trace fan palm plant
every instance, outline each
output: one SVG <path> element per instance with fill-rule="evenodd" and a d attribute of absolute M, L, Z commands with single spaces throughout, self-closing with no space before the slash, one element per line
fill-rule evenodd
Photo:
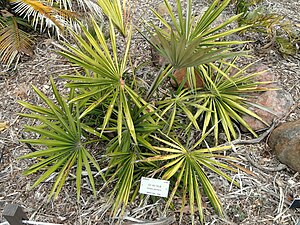
<path fill-rule="evenodd" d="M 111 201 L 113 201 L 113 213 L 116 214 L 117 210 L 121 208 L 123 213 L 129 201 L 130 196 L 131 194 L 131 199 L 135 199 L 139 185 L 139 181 L 142 176 L 146 176 L 152 170 L 157 168 L 157 164 L 146 162 L 140 162 L 143 158 L 155 155 L 156 151 L 150 142 L 149 135 L 155 133 L 161 126 L 158 124 L 154 124 L 148 121 L 151 121 L 150 117 L 154 116 L 155 112 L 143 113 L 143 108 L 134 107 L 130 112 L 133 119 L 137 137 L 137 144 L 133 142 L 130 133 L 126 127 L 122 127 L 122 135 L 121 144 L 120 144 L 117 136 L 111 140 L 106 151 L 107 155 L 110 159 L 109 164 L 109 168 L 105 175 L 109 177 L 105 185 L 115 185 L 111 193 Z M 122 124 L 126 124 L 125 120 Z"/>
<path fill-rule="evenodd" d="M 209 148 L 204 148 L 200 146 L 209 132 L 208 132 L 193 144 L 188 142 L 184 145 L 180 143 L 177 139 L 174 139 L 162 133 L 158 136 L 151 135 L 152 138 L 160 142 L 160 147 L 155 146 L 154 149 L 161 153 L 144 160 L 147 162 L 158 162 L 159 168 L 154 173 L 164 172 L 161 179 L 170 180 L 174 181 L 171 193 L 166 204 L 165 209 L 169 207 L 172 202 L 180 187 L 181 199 L 182 199 L 180 219 L 179 223 L 181 223 L 184 208 L 188 200 L 188 203 L 193 225 L 195 222 L 195 216 L 196 210 L 198 211 L 201 223 L 204 223 L 203 204 L 202 200 L 203 196 L 202 190 L 203 190 L 216 212 L 222 216 L 223 212 L 221 203 L 208 176 L 207 169 L 214 173 L 237 185 L 223 170 L 231 171 L 235 172 L 236 170 L 220 161 L 234 160 L 234 158 L 217 153 L 219 152 L 223 152 L 230 149 L 230 146 L 220 146 Z M 194 208 L 197 204 L 197 209 Z"/>
<path fill-rule="evenodd" d="M 237 138 L 236 129 L 234 126 L 234 122 L 239 123 L 251 132 L 254 136 L 258 136 L 247 123 L 243 120 L 242 115 L 248 115 L 257 119 L 265 123 L 262 119 L 248 108 L 252 105 L 251 101 L 252 93 L 275 89 L 264 86 L 273 82 L 269 81 L 257 81 L 256 77 L 267 71 L 262 71 L 251 74 L 247 74 L 246 70 L 254 64 L 250 64 L 241 69 L 237 68 L 234 64 L 235 59 L 230 63 L 223 61 L 217 66 L 211 63 L 209 66 L 201 65 L 197 68 L 204 74 L 205 84 L 204 88 L 199 90 L 195 96 L 195 98 L 199 100 L 199 103 L 207 107 L 209 110 L 203 112 L 204 116 L 202 131 L 205 133 L 209 127 L 213 127 L 215 139 L 216 139 L 216 145 L 218 141 L 219 127 L 220 122 L 228 140 L 231 141 L 231 137 Z M 201 113 L 197 113 L 193 116 L 197 119 Z M 256 105 L 256 107 L 265 108 Z M 233 70 L 237 70 L 234 74 Z"/>
<path fill-rule="evenodd" d="M 160 54 L 171 64 L 174 70 L 191 67 L 191 69 L 187 71 L 186 78 L 191 87 L 196 87 L 197 73 L 196 74 L 193 68 L 201 64 L 206 64 L 237 55 L 246 54 L 242 52 L 229 52 L 231 46 L 245 43 L 245 41 L 227 41 L 222 39 L 227 36 L 247 28 L 249 26 L 240 27 L 232 29 L 226 29 L 227 26 L 238 19 L 242 14 L 235 15 L 219 25 L 213 26 L 212 25 L 220 15 L 227 5 L 229 4 L 230 0 L 227 0 L 220 2 L 220 0 L 215 0 L 201 17 L 196 20 L 192 10 L 192 0 L 187 0 L 185 17 L 184 15 L 184 11 L 180 0 L 176 0 L 176 6 L 178 17 L 176 20 L 176 14 L 173 10 L 168 0 L 164 0 L 168 13 L 171 22 L 169 22 L 161 15 L 157 11 L 152 10 L 153 14 L 157 17 L 160 23 L 164 26 L 163 28 L 159 27 L 152 22 L 146 22 L 146 26 L 149 36 L 142 34 L 156 50 Z"/>
<path fill-rule="evenodd" d="M 83 33 L 86 39 L 77 34 L 73 33 L 79 47 L 76 47 L 66 44 L 61 54 L 76 65 L 81 67 L 87 71 L 91 72 L 84 75 L 80 74 L 61 76 L 71 81 L 66 87 L 76 88 L 80 90 L 80 94 L 72 99 L 71 102 L 76 102 L 85 101 L 86 109 L 81 113 L 80 118 L 82 118 L 98 107 L 103 106 L 106 112 L 101 127 L 101 134 L 105 130 L 112 115 L 117 114 L 117 128 L 120 144 L 122 133 L 123 119 L 125 119 L 127 127 L 134 141 L 137 142 L 137 138 L 130 112 L 131 105 L 129 105 L 129 100 L 138 107 L 140 108 L 146 105 L 149 110 L 153 110 L 125 81 L 126 70 L 131 37 L 131 31 L 128 32 L 127 41 L 122 59 L 118 56 L 116 40 L 116 36 L 112 22 L 110 20 L 110 45 L 106 41 L 103 32 L 95 20 L 92 20 L 93 27 L 97 37 L 93 37 L 89 31 L 82 26 Z"/>
<path fill-rule="evenodd" d="M 74 165 L 77 165 L 76 174 L 77 199 L 79 199 L 80 195 L 83 167 L 86 170 L 94 195 L 96 194 L 94 179 L 92 172 L 91 166 L 94 166 L 100 173 L 100 168 L 98 164 L 86 147 L 88 143 L 84 141 L 85 139 L 81 124 L 79 117 L 79 110 L 78 105 L 70 104 L 66 103 L 66 100 L 61 97 L 52 79 L 50 80 L 55 98 L 58 104 L 54 103 L 35 87 L 33 85 L 33 89 L 46 105 L 47 107 L 37 106 L 21 101 L 19 103 L 26 108 L 33 112 L 30 114 L 19 114 L 22 116 L 37 120 L 42 124 L 35 126 L 25 126 L 25 130 L 34 132 L 41 135 L 38 139 L 24 139 L 20 141 L 23 142 L 35 145 L 41 146 L 40 150 L 28 154 L 19 158 L 36 158 L 37 162 L 26 170 L 23 174 L 27 175 L 39 172 L 44 172 L 31 187 L 35 187 L 46 180 L 52 175 L 56 173 L 55 179 L 49 197 L 57 197 L 72 170 Z M 70 97 L 74 94 L 74 90 L 71 90 Z"/>
<path fill-rule="evenodd" d="M 236 41 L 225 41 L 221 38 L 245 28 L 220 31 L 240 16 L 235 16 L 212 28 L 211 25 L 227 5 L 230 0 L 215 0 L 201 18 L 196 21 L 192 15 L 191 0 L 187 1 L 186 15 L 184 19 L 180 0 L 176 1 L 179 19 L 177 21 L 168 1 L 164 0 L 173 24 L 170 24 L 157 13 L 153 12 L 167 29 L 166 31 L 150 23 L 159 41 L 154 47 L 168 59 L 170 64 L 159 75 L 147 94 L 146 99 L 152 98 L 155 90 L 165 77 L 170 75 L 174 69 L 184 68 L 188 74 L 187 81 L 196 84 L 196 75 L 201 77 L 204 86 L 200 89 L 187 90 L 181 85 L 177 92 L 161 99 L 156 99 L 156 108 L 148 103 L 139 93 L 139 89 L 132 81 L 132 70 L 128 69 L 130 62 L 129 52 L 131 43 L 132 27 L 124 22 L 125 16 L 119 1 L 115 0 L 107 2 L 100 0 L 100 4 L 109 20 L 108 26 L 109 36 L 105 36 L 101 28 L 95 19 L 91 20 L 93 34 L 80 22 L 81 33 L 71 31 L 75 44 L 62 43 L 60 54 L 82 69 L 71 74 L 60 76 L 68 81 L 66 87 L 71 89 L 67 99 L 60 96 L 51 78 L 51 82 L 56 104 L 35 87 L 35 91 L 44 102 L 46 107 L 20 102 L 21 105 L 31 110 L 33 114 L 20 114 L 26 117 L 36 119 L 42 123 L 37 126 L 27 126 L 26 129 L 41 135 L 38 139 L 21 140 L 26 143 L 44 146 L 44 148 L 21 158 L 35 158 L 39 161 L 24 172 L 30 174 L 40 171 L 45 171 L 33 186 L 37 185 L 49 178 L 55 172 L 56 178 L 49 196 L 58 195 L 70 172 L 76 168 L 76 176 L 77 196 L 79 200 L 82 172 L 85 168 L 92 188 L 95 194 L 96 189 L 92 172 L 92 166 L 101 172 L 98 162 L 88 150 L 88 144 L 92 142 L 90 134 L 98 136 L 100 140 L 105 139 L 105 153 L 101 156 L 105 161 L 104 187 L 113 187 L 110 194 L 113 205 L 112 215 L 116 215 L 119 210 L 123 213 L 127 204 L 137 196 L 140 177 L 164 173 L 162 179 L 172 180 L 173 189 L 166 205 L 167 210 L 175 196 L 181 192 L 182 196 L 181 219 L 185 205 L 189 204 L 193 225 L 195 221 L 194 215 L 197 207 L 201 223 L 204 221 L 202 202 L 202 195 L 206 195 L 217 213 L 223 216 L 221 203 L 209 178 L 209 171 L 237 185 L 224 171 L 236 171 L 223 161 L 235 159 L 218 153 L 230 150 L 230 146 L 222 146 L 208 147 L 203 144 L 205 138 L 213 129 L 217 140 L 220 120 L 228 139 L 235 136 L 232 121 L 237 121 L 252 131 L 241 118 L 239 113 L 258 117 L 246 108 L 249 103 L 244 94 L 252 91 L 263 90 L 257 87 L 262 82 L 252 82 L 250 79 L 260 74 L 244 75 L 246 67 L 233 74 L 229 74 L 234 67 L 234 62 L 228 63 L 221 59 L 242 54 L 241 52 L 229 53 L 230 45 L 243 43 Z M 188 130 L 192 126 L 203 132 L 201 138 L 194 141 L 190 132 L 180 140 L 173 138 L 173 132 Z M 182 117 L 189 122 L 187 128 L 175 126 Z M 71 8 L 66 0 L 56 1 Z M 125 36 L 116 36 L 116 28 Z M 107 132 L 112 136 L 110 141 L 104 136 Z M 112 15 L 111 9 L 117 9 L 116 15 Z M 154 35 L 149 28 L 150 35 Z"/>

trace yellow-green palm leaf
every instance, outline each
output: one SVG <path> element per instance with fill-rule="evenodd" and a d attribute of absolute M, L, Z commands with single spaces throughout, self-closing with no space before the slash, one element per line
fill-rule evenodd
<path fill-rule="evenodd" d="M 155 139 L 166 147 L 154 147 L 161 154 L 145 159 L 145 161 L 155 162 L 155 161 L 159 163 L 160 167 L 156 172 L 165 171 L 161 179 L 173 180 L 172 192 L 170 194 L 166 206 L 167 209 L 172 201 L 178 190 L 182 193 L 181 197 L 182 201 L 180 221 L 182 218 L 184 206 L 189 203 L 190 212 L 193 225 L 195 222 L 194 214 L 196 210 L 195 204 L 197 206 L 200 220 L 203 224 L 204 220 L 202 197 L 204 193 L 207 196 L 211 204 L 217 213 L 222 216 L 223 215 L 222 206 L 220 201 L 207 174 L 208 171 L 215 173 L 231 182 L 234 182 L 223 170 L 232 171 L 237 171 L 221 161 L 223 160 L 234 160 L 234 158 L 224 156 L 217 152 L 223 152 L 230 149 L 230 146 L 220 146 L 209 148 L 201 148 L 201 144 L 204 138 L 202 138 L 192 147 L 182 145 L 179 141 L 171 138 L 162 133 L 162 137 L 152 136 Z M 189 200 L 187 204 L 187 199 Z M 235 182 L 236 185 L 239 185 Z"/>
<path fill-rule="evenodd" d="M 37 139 L 24 139 L 20 141 L 26 143 L 43 147 L 34 152 L 28 154 L 19 158 L 33 158 L 37 160 L 37 162 L 28 168 L 24 173 L 26 175 L 32 174 L 38 172 L 43 172 L 33 185 L 33 188 L 46 180 L 52 175 L 54 178 L 54 182 L 49 197 L 50 198 L 54 195 L 55 199 L 58 196 L 67 179 L 72 171 L 76 172 L 76 178 L 77 198 L 79 199 L 84 168 L 87 173 L 90 185 L 91 185 L 94 195 L 96 195 L 96 191 L 92 169 L 93 165 L 100 173 L 100 168 L 98 164 L 86 147 L 80 121 L 79 118 L 79 111 L 78 106 L 73 106 L 73 104 L 67 104 L 58 92 L 52 79 L 51 78 L 52 89 L 58 104 L 54 103 L 35 87 L 33 87 L 38 96 L 44 101 L 46 107 L 36 107 L 25 102 L 20 101 L 19 103 L 33 112 L 30 114 L 19 114 L 22 116 L 37 120 L 41 122 L 41 125 L 37 126 L 24 126 L 27 131 L 35 132 L 41 136 Z M 73 169 L 76 164 L 77 170 Z"/>

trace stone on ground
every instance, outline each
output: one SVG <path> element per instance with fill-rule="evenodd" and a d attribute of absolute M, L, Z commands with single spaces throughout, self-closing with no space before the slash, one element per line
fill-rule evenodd
<path fill-rule="evenodd" d="M 295 171 L 300 172 L 300 120 L 299 120 L 292 122 L 288 122 L 278 127 L 272 132 L 268 141 L 268 145 L 273 149 L 276 156 L 281 163 L 285 164 Z"/>
<path fill-rule="evenodd" d="M 261 107 L 263 108 L 253 107 L 248 108 L 255 113 L 265 121 L 268 125 L 265 124 L 259 120 L 247 115 L 243 115 L 242 117 L 250 126 L 254 131 L 256 131 L 267 128 L 273 121 L 275 119 L 280 118 L 286 115 L 290 111 L 291 107 L 294 103 L 293 99 L 290 93 L 284 90 L 275 83 L 276 79 L 274 73 L 272 73 L 266 65 L 262 64 L 258 64 L 251 67 L 246 71 L 251 74 L 253 73 L 257 73 L 261 71 L 266 71 L 255 78 L 255 81 L 260 82 L 268 81 L 273 83 L 265 84 L 261 84 L 260 87 L 271 88 L 275 88 L 279 90 L 270 90 L 265 92 L 261 92 L 255 93 L 252 97 L 251 102 L 257 105 L 263 106 Z M 243 131 L 247 131 L 243 126 L 242 129 Z"/>
<path fill-rule="evenodd" d="M 283 117 L 284 116 L 290 111 L 291 107 L 294 103 L 293 99 L 291 95 L 291 94 L 286 91 L 281 89 L 282 90 L 272 90 L 264 92 L 258 95 L 256 99 L 252 102 L 263 107 L 267 109 L 268 110 L 260 109 L 262 108 L 251 107 L 250 109 L 259 116 L 268 124 L 270 125 L 273 121 L 274 119 Z M 267 125 L 256 119 L 250 116 L 244 114 L 243 118 L 250 126 L 255 131 L 267 128 Z"/>

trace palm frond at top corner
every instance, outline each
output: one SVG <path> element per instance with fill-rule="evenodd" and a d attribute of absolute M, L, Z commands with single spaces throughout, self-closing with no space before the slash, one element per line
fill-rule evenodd
<path fill-rule="evenodd" d="M 78 18 L 86 13 L 83 12 L 88 12 L 92 15 L 98 18 L 102 19 L 102 15 L 100 7 L 96 3 L 91 0 L 82 1 L 82 0 L 73 1 L 71 0 L 25 0 L 9 0 L 12 5 L 13 5 L 13 9 L 18 15 L 31 22 L 31 24 L 35 30 L 40 30 L 40 32 L 44 32 L 47 29 L 51 29 L 58 34 L 67 27 L 73 27 L 74 18 Z"/>

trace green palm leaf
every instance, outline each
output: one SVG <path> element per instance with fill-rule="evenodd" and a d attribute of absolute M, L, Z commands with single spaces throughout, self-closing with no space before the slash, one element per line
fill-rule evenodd
<path fill-rule="evenodd" d="M 87 102 L 86 107 L 81 114 L 79 118 L 83 118 L 100 106 L 108 105 L 101 128 L 102 128 L 101 134 L 104 132 L 110 119 L 117 114 L 117 123 L 119 139 L 121 140 L 121 129 L 123 126 L 123 116 L 126 122 L 126 126 L 135 142 L 137 142 L 137 140 L 130 111 L 131 106 L 126 103 L 130 100 L 140 108 L 148 104 L 133 90 L 127 85 L 123 79 L 128 62 L 128 58 L 131 36 L 131 30 L 128 31 L 127 41 L 122 58 L 118 54 L 117 50 L 116 35 L 111 20 L 110 23 L 110 34 L 111 48 L 107 40 L 106 40 L 102 31 L 98 24 L 93 19 L 92 22 L 96 36 L 96 37 L 81 25 L 85 38 L 86 39 L 75 33 L 73 33 L 79 48 L 77 48 L 65 43 L 66 48 L 62 48 L 61 54 L 77 65 L 85 69 L 93 72 L 93 76 L 79 74 L 63 76 L 62 77 L 72 81 L 66 86 L 78 89 L 83 93 L 73 98 L 70 102 L 78 102 L 83 101 Z M 148 106 L 147 107 L 152 111 L 152 107 Z M 146 109 L 143 110 L 146 114 Z"/>
<path fill-rule="evenodd" d="M 227 29 L 228 25 L 238 20 L 241 15 L 234 16 L 216 26 L 212 26 L 212 23 L 215 22 L 227 5 L 229 4 L 230 0 L 222 1 L 218 0 L 214 0 L 211 5 L 201 18 L 196 21 L 194 19 L 194 15 L 192 11 L 192 0 L 187 0 L 186 5 L 185 14 L 184 12 L 182 4 L 180 0 L 176 0 L 176 14 L 168 0 L 164 0 L 168 12 L 169 20 L 165 18 L 154 10 L 152 8 L 152 12 L 164 27 L 164 30 L 153 23 L 145 21 L 146 34 L 140 31 L 141 35 L 147 40 L 160 55 L 164 57 L 169 64 L 175 69 L 195 67 L 220 61 L 227 58 L 233 58 L 240 55 L 245 55 L 247 52 L 239 51 L 232 51 L 232 45 L 238 45 L 248 42 L 246 41 L 225 41 L 224 37 L 248 28 L 248 26 Z M 194 73 L 189 73 L 186 77 L 192 89 L 196 88 L 196 78 Z M 156 89 L 161 82 L 163 77 L 167 73 L 162 73 L 156 81 L 150 92 L 153 93 L 155 87 Z"/>
<path fill-rule="evenodd" d="M 34 88 L 35 92 L 38 94 L 48 107 L 43 109 L 42 111 L 40 106 L 38 111 L 31 105 L 27 105 L 22 102 L 21 104 L 34 112 L 40 113 L 40 115 L 32 114 L 23 114 L 23 115 L 40 121 L 43 126 L 25 126 L 26 130 L 40 134 L 40 138 L 36 139 L 25 139 L 20 141 L 22 142 L 45 147 L 40 150 L 28 154 L 19 158 L 37 158 L 38 162 L 26 170 L 24 174 L 28 175 L 40 171 L 44 171 L 44 172 L 33 185 L 33 188 L 43 182 L 56 172 L 55 180 L 50 193 L 49 198 L 53 196 L 56 198 L 61 190 L 68 177 L 75 165 L 77 166 L 76 175 L 76 184 L 78 201 L 80 196 L 83 166 L 87 172 L 90 184 L 91 184 L 94 194 L 96 196 L 96 191 L 90 163 L 99 171 L 101 171 L 99 165 L 86 149 L 85 144 L 82 140 L 83 133 L 80 124 L 78 109 L 78 106 L 72 107 L 68 105 L 58 92 L 56 87 L 51 77 L 51 83 L 55 98 L 59 105 L 55 105 L 52 101 L 36 88 Z M 51 116 L 49 120 L 49 113 Z M 49 111 L 53 112 L 50 114 Z"/>
<path fill-rule="evenodd" d="M 130 15 L 129 7 L 128 5 L 128 9 L 126 5 L 129 1 L 124 0 L 122 6 L 120 0 L 113 0 L 109 1 L 103 0 L 98 0 L 98 3 L 102 10 L 105 15 L 109 18 L 124 37 L 127 36 L 127 32 L 129 19 Z"/>
<path fill-rule="evenodd" d="M 184 146 L 178 141 L 169 137 L 162 133 L 161 134 L 162 137 L 156 136 L 151 136 L 155 139 L 167 147 L 153 147 L 162 153 L 158 155 L 144 160 L 149 161 L 158 161 L 163 163 L 155 173 L 156 173 L 162 170 L 165 171 L 161 179 L 174 180 L 173 190 L 168 199 L 166 206 L 168 209 L 180 185 L 181 188 L 182 198 L 181 214 L 180 221 L 182 218 L 183 209 L 188 198 L 191 215 L 192 224 L 196 223 L 194 215 L 195 209 L 195 204 L 197 204 L 198 211 L 201 223 L 204 222 L 202 199 L 203 194 L 201 192 L 202 188 L 215 210 L 219 215 L 223 215 L 221 203 L 209 179 L 205 170 L 209 170 L 228 180 L 230 182 L 234 181 L 225 173 L 221 170 L 237 171 L 226 164 L 220 162 L 219 160 L 235 160 L 232 158 L 217 154 L 217 152 L 225 151 L 230 149 L 230 146 L 216 147 L 204 149 L 193 149 L 201 145 L 203 138 L 198 141 L 195 147 L 191 148 Z M 204 135 L 207 136 L 208 132 Z M 236 185 L 239 185 L 235 182 Z"/>
<path fill-rule="evenodd" d="M 266 83 L 268 84 L 272 82 L 258 82 L 254 79 L 265 71 L 258 72 L 251 74 L 247 74 L 246 71 L 250 66 L 249 64 L 243 68 L 239 68 L 234 65 L 235 58 L 232 62 L 221 61 L 218 66 L 211 64 L 208 66 L 199 66 L 203 77 L 206 82 L 203 90 L 194 97 L 200 101 L 198 102 L 206 105 L 210 111 L 204 111 L 204 117 L 202 129 L 204 133 L 211 127 L 215 130 L 214 135 L 215 133 L 216 146 L 218 142 L 219 124 L 220 124 L 227 137 L 228 141 L 231 141 L 231 137 L 236 138 L 236 128 L 234 127 L 234 123 L 239 123 L 252 133 L 255 137 L 257 135 L 241 116 L 244 115 L 248 115 L 265 123 L 261 118 L 249 109 L 251 102 L 251 97 L 250 92 L 253 92 L 269 90 L 273 90 L 273 88 L 261 88 L 260 85 Z M 238 72 L 233 75 L 230 75 L 234 67 Z M 191 122 L 189 126 L 193 125 Z"/>
<path fill-rule="evenodd" d="M 199 112 L 210 110 L 203 106 L 197 103 L 198 100 L 196 99 L 193 91 L 184 89 L 172 98 L 168 98 L 164 100 L 160 101 L 157 102 L 158 109 L 162 111 L 160 114 L 161 119 L 165 116 L 170 119 L 167 119 L 167 134 L 169 134 L 175 122 L 175 117 L 179 114 L 184 114 L 197 130 L 199 130 L 200 129 L 197 121 L 195 115 Z"/>

